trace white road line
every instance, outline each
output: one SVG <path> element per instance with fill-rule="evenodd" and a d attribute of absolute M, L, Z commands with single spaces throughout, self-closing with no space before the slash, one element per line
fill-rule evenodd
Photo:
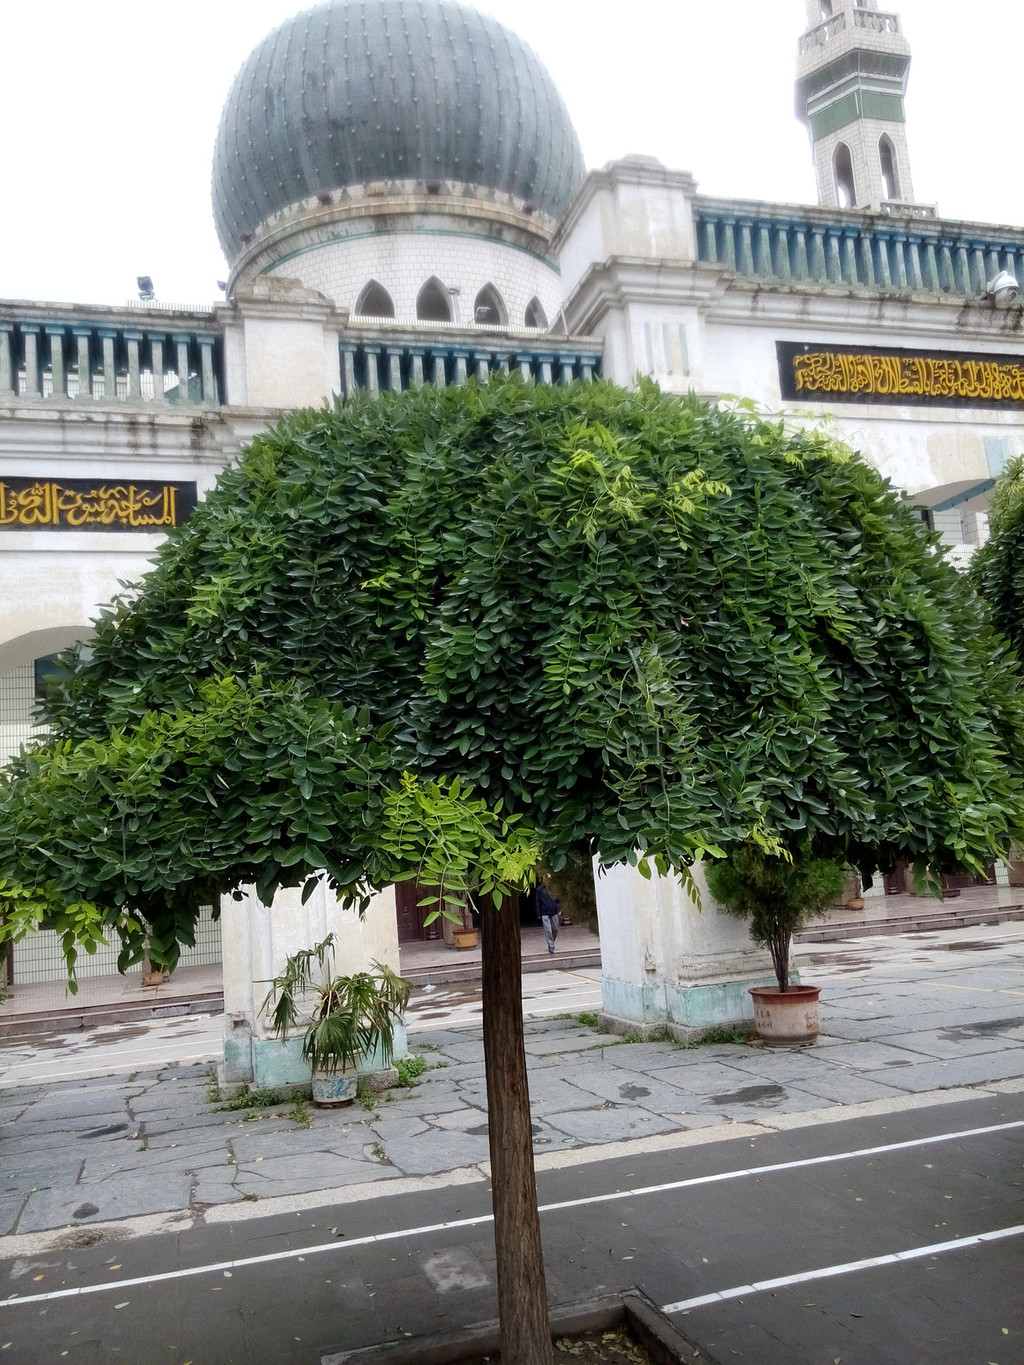
<path fill-rule="evenodd" d="M 20 1298 L 16 1296 L 0 1301 L 0 1307 L 12 1307 L 102 1292 L 124 1289 L 219 1272 L 230 1272 L 247 1266 L 268 1264 L 289 1259 L 299 1259 L 324 1253 L 390 1241 L 406 1236 L 421 1235 L 493 1222 L 492 1215 L 483 1215 L 478 1217 L 371 1235 L 360 1238 L 344 1239 L 320 1245 L 223 1262 L 185 1268 L 153 1275 L 65 1289 Z"/>
<path fill-rule="evenodd" d="M 687 1312 L 695 1308 L 763 1292 L 836 1276 L 868 1268 L 904 1263 L 911 1260 L 935 1256 L 948 1252 L 1017 1236 L 1024 1235 L 1024 1224 L 877 1257 L 869 1258 L 745 1285 L 662 1306 L 662 1312 L 669 1314 Z"/>
<path fill-rule="evenodd" d="M 493 1221 L 493 1214 L 392 1231 L 234 1260 L 183 1268 L 150 1276 L 119 1280 L 52 1291 L 21 1297 L 16 1294 L 0 1302 L 0 1308 L 13 1307 L 124 1289 L 220 1272 L 225 1273 L 241 1268 L 303 1258 L 411 1237 L 487 1224 Z M 734 1178 L 767 1174 L 858 1157 L 882 1154 L 935 1143 L 957 1140 L 1024 1127 L 1022 1120 L 898 1143 L 762 1167 L 748 1168 L 653 1186 L 642 1187 L 538 1206 L 541 1214 L 616 1200 L 688 1188 Z M 849 1269 L 927 1254 L 931 1248 L 850 1264 Z M 1016 1234 L 1012 1228 L 966 1240 L 962 1244 Z M 754 1290 L 749 1286 L 736 1290 L 722 1291 L 725 1298 Z M 808 1272 L 805 1279 L 841 1272 L 841 1268 L 828 1271 Z M 700 1301 L 713 1302 L 721 1295 L 710 1295 Z M 772 1288 L 777 1282 L 762 1282 L 761 1288 Z M 682 1304 L 663 1311 L 683 1311 Z"/>
<path fill-rule="evenodd" d="M 937 1135 L 896 1143 L 757 1167 L 744 1168 L 680 1181 L 631 1189 L 541 1206 L 541 1211 L 546 1212 L 612 1201 L 618 1199 L 661 1193 L 715 1183 L 738 1178 L 770 1174 L 840 1161 L 882 1154 L 1024 1127 L 1024 1119 L 955 1133 Z"/>

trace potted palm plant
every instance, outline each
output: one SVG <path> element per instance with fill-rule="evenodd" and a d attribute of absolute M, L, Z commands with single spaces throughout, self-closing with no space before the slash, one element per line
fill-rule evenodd
<path fill-rule="evenodd" d="M 359 1059 L 373 1056 L 382 1068 L 390 1066 L 394 1052 L 396 1032 L 408 1002 L 411 983 L 384 965 L 374 961 L 372 971 L 338 976 L 334 970 L 335 938 L 331 933 L 321 943 L 287 957 L 283 972 L 272 980 L 261 1010 L 270 1015 L 273 1032 L 284 1041 L 292 1029 L 303 1026 L 302 1057 L 311 1067 L 314 1104 L 327 1105 L 349 1104 L 355 1097 Z"/>
<path fill-rule="evenodd" d="M 712 895 L 728 913 L 748 921 L 752 940 L 770 952 L 778 987 L 751 987 L 757 1032 L 768 1046 L 800 1046 L 814 1043 L 820 1028 L 818 1008 L 819 987 L 790 984 L 789 961 L 793 934 L 840 895 L 848 870 L 836 861 L 812 857 L 804 852 L 793 852 L 789 858 L 770 855 L 760 848 L 747 844 L 734 847 L 723 860 L 706 866 L 706 882 Z"/>

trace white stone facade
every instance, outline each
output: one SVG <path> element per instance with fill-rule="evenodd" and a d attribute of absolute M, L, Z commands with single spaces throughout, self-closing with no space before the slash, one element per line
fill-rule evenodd
<path fill-rule="evenodd" d="M 280 891 L 270 907 L 260 902 L 251 888 L 246 888 L 240 901 L 225 896 L 221 903 L 221 928 L 223 947 L 225 1018 L 225 1055 L 221 1081 L 230 1085 L 252 1084 L 259 1088 L 301 1083 L 309 1073 L 301 1058 L 301 1028 L 282 1044 L 273 1034 L 263 1005 L 271 979 L 282 972 L 287 956 L 310 947 L 333 934 L 335 942 L 334 972 L 347 975 L 372 969 L 376 962 L 398 971 L 399 963 L 394 888 L 375 896 L 364 917 L 355 909 L 344 909 L 322 880 L 304 905 L 301 888 Z M 396 1059 L 407 1052 L 403 1027 L 397 1037 Z"/>
<path fill-rule="evenodd" d="M 112 486 L 127 479 L 157 481 L 194 480 L 202 497 L 239 447 L 235 430 L 220 411 L 187 414 L 179 410 L 39 400 L 35 403 L 0 404 L 0 480 L 29 476 L 52 480 L 84 478 Z M 55 652 L 86 636 L 98 612 L 118 592 L 120 582 L 138 582 L 163 536 L 142 532 L 14 530 L 0 528 L 0 677 L 30 659 Z"/>
<path fill-rule="evenodd" d="M 851 290 L 826 283 L 769 284 L 697 259 L 692 178 L 631 157 L 590 175 L 556 239 L 566 291 L 563 309 L 569 333 L 595 333 L 604 339 L 604 376 L 628 386 L 638 374 L 652 376 L 667 392 L 695 391 L 710 398 L 739 394 L 813 422 L 823 420 L 900 488 L 914 495 L 960 481 L 995 477 L 1024 447 L 1024 423 L 1020 409 L 792 401 L 782 399 L 776 342 L 935 350 L 1000 355 L 1019 351 L 1020 312 L 998 310 L 983 296 L 970 301 L 902 290 Z"/>
<path fill-rule="evenodd" d="M 620 865 L 596 876 L 595 884 L 602 945 L 602 1000 L 605 1019 L 620 1031 L 669 1029 L 681 1040 L 691 1039 L 710 1027 L 731 1024 L 752 1014 L 748 988 L 776 983 L 768 951 L 752 946 L 746 924 L 718 909 L 708 892 L 700 866 L 693 871 L 699 902 L 688 893 L 677 876 L 642 878 L 635 869 Z"/>

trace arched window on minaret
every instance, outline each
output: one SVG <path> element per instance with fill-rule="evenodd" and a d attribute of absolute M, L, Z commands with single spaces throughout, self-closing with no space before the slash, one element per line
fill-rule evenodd
<path fill-rule="evenodd" d="M 443 285 L 435 276 L 424 284 L 418 295 L 416 307 L 417 320 L 433 322 L 452 322 L 452 312 L 450 295 Z"/>
<path fill-rule="evenodd" d="M 833 16 L 834 12 L 833 4 L 833 0 L 819 0 L 821 16 L 823 21 Z"/>
<path fill-rule="evenodd" d="M 527 307 L 525 317 L 525 326 L 529 328 L 546 329 L 548 325 L 547 317 L 538 297 L 533 297 Z"/>
<path fill-rule="evenodd" d="M 376 280 L 371 280 L 364 287 L 356 303 L 355 316 L 368 317 L 395 318 L 395 308 L 393 300 L 389 292 Z"/>
<path fill-rule="evenodd" d="M 480 325 L 493 326 L 504 326 L 507 322 L 507 311 L 500 294 L 492 284 L 487 284 L 477 294 L 474 305 L 474 322 Z"/>
<path fill-rule="evenodd" d="M 846 208 L 856 207 L 856 193 L 852 160 L 849 147 L 841 142 L 836 146 L 833 158 L 833 166 L 838 206 Z"/>
<path fill-rule="evenodd" d="M 887 135 L 883 134 L 879 141 L 879 153 L 881 174 L 884 197 L 889 200 L 899 200 L 901 196 L 895 149 L 891 140 Z"/>

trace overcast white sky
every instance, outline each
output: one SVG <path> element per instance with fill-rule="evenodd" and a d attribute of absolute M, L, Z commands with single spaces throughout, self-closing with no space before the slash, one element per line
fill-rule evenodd
<path fill-rule="evenodd" d="M 0 63 L 4 132 L 0 163 L 0 298 L 119 303 L 134 295 L 136 275 L 151 274 L 162 301 L 209 303 L 227 270 L 213 228 L 209 188 L 212 150 L 221 108 L 235 74 L 251 48 L 277 23 L 305 6 L 301 0 L 99 0 L 51 0 L 27 5 L 1 0 Z M 703 193 L 813 203 L 815 192 L 806 133 L 792 112 L 796 39 L 805 27 L 805 0 L 476 0 L 527 40 L 550 69 L 574 118 L 589 168 L 633 151 L 656 155 L 670 167 L 693 171 Z M 1019 225 L 1024 217 L 1019 63 L 1021 0 L 902 0 L 898 8 L 914 53 L 907 107 L 912 168 L 919 202 L 936 202 L 943 215 Z"/>

